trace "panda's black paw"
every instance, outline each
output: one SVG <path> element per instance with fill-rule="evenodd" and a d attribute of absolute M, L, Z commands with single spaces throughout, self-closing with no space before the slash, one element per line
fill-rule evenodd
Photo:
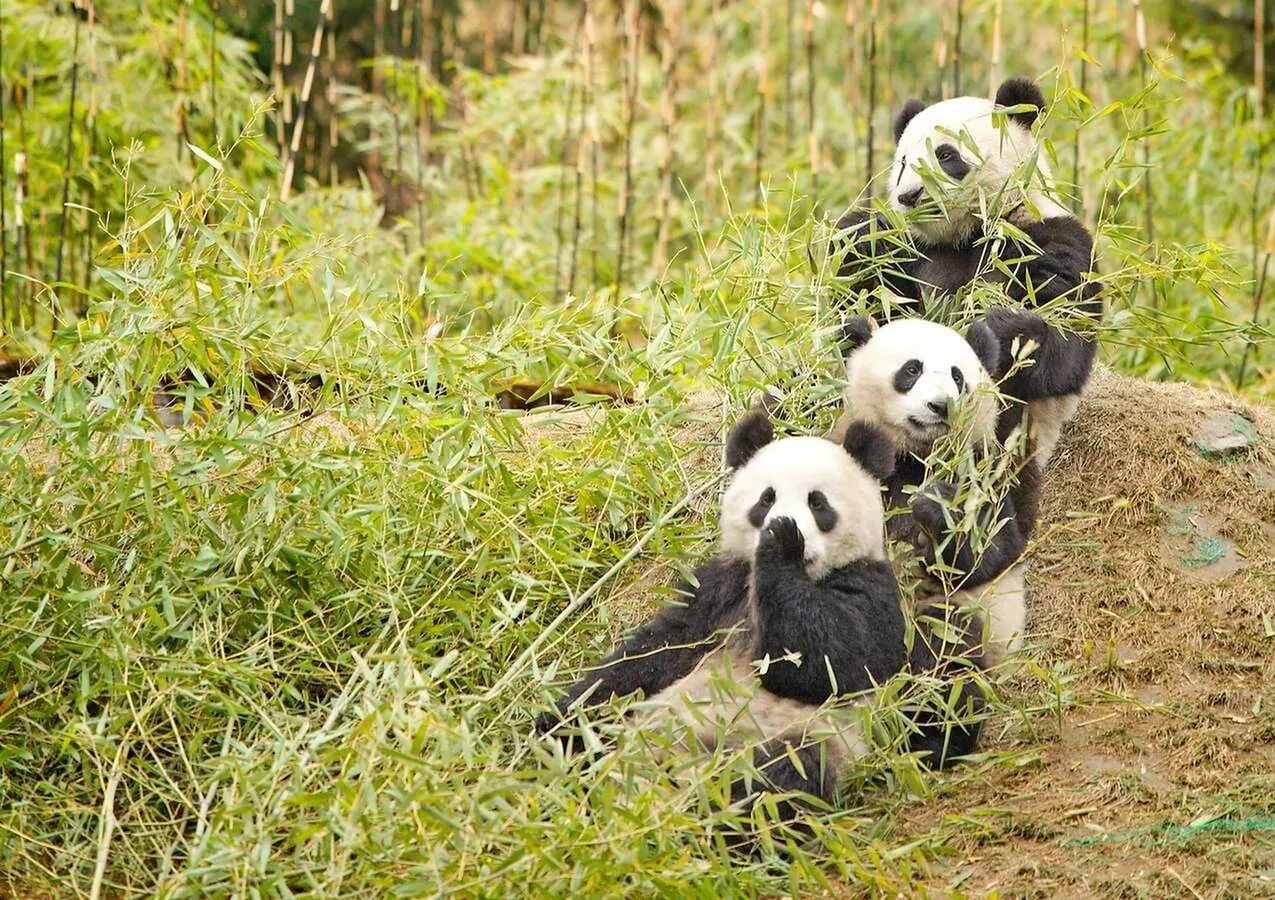
<path fill-rule="evenodd" d="M 949 482 L 933 482 L 927 486 L 914 497 L 911 503 L 912 516 L 932 536 L 944 534 L 948 529 L 945 509 L 954 501 L 957 491 L 956 486 Z"/>
<path fill-rule="evenodd" d="M 758 563 L 773 562 L 804 562 L 805 544 L 803 535 L 793 519 L 788 517 L 778 517 L 765 524 L 761 532 L 756 554 Z"/>

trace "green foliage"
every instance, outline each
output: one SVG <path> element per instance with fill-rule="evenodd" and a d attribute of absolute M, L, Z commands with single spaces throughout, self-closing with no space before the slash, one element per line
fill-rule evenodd
<path fill-rule="evenodd" d="M 821 3 L 813 74 L 787 48 L 782 4 L 771 3 L 767 46 L 756 7 L 690 3 L 682 35 L 664 259 L 658 262 L 662 75 L 658 51 L 643 44 L 626 283 L 615 285 L 624 141 L 614 23 L 598 21 L 598 73 L 584 122 L 597 141 L 576 152 L 582 69 L 571 49 L 579 8 L 554 3 L 543 50 L 494 74 L 381 60 L 392 95 L 340 84 L 339 129 L 424 200 L 382 225 L 386 194 L 369 181 L 307 188 L 279 208 L 277 150 L 266 138 L 263 50 L 218 27 L 203 4 L 113 5 L 81 36 L 65 284 L 51 285 L 58 246 L 75 19 L 65 6 L 22 0 L 4 5 L 7 350 L 39 351 L 36 370 L 0 386 L 0 851 L 0 872 L 33 890 L 177 895 L 423 893 L 565 895 L 810 892 L 840 878 L 881 892 L 900 891 L 945 849 L 942 828 L 913 840 L 893 828 L 912 794 L 953 789 L 965 774 L 932 781 L 888 749 L 899 731 L 890 691 L 872 718 L 879 745 L 844 804 L 784 857 L 728 858 L 721 835 L 738 814 L 722 808 L 730 772 L 747 771 L 747 761 L 725 753 L 696 770 L 659 768 L 631 741 L 598 758 L 566 757 L 528 737 L 530 714 L 629 620 L 609 603 L 612 588 L 655 559 L 659 585 L 709 550 L 719 433 L 763 387 L 776 392 L 797 431 L 825 431 L 835 415 L 838 290 L 825 250 L 836 213 L 864 193 L 868 117 L 882 168 L 890 115 L 905 95 L 952 91 L 951 68 L 926 54 L 945 45 L 944 23 L 934 10 L 878 22 L 877 106 L 868 108 L 865 17 L 848 27 Z M 1048 150 L 1066 181 L 1076 134 L 1084 215 L 1099 229 L 1110 312 L 1103 334 L 1106 360 L 1130 372 L 1224 382 L 1236 372 L 1241 345 L 1270 335 L 1264 311 L 1250 324 L 1254 223 L 1270 205 L 1270 185 L 1253 183 L 1268 132 L 1204 39 L 1155 48 L 1154 85 L 1141 84 L 1116 11 L 1095 11 L 1088 90 L 1078 89 L 1077 2 L 1006 4 L 1004 68 L 1054 84 Z M 498 408 L 497 384 L 524 375 L 553 384 L 607 381 L 641 402 L 586 410 L 591 425 L 525 446 L 519 416 Z M 1028 663 L 1018 701 L 1024 720 L 1045 722 L 1077 699 L 1066 672 Z M 964 88 L 982 91 L 993 3 L 966 3 Z M 439 2 L 440 16 L 457 12 L 458 60 L 478 62 L 471 9 Z M 257 375 L 287 372 L 300 404 L 272 407 Z M 1269 391 L 1273 356 L 1268 343 L 1253 351 L 1246 391 Z M 426 156 L 414 158 L 417 98 L 435 111 Z M 16 153 L 28 157 L 23 233 L 14 215 Z M 812 166 L 801 99 L 813 77 L 816 166 Z M 726 397 L 726 411 L 696 412 L 687 399 L 707 387 Z M 578 598 L 591 601 L 554 632 L 545 629 Z"/>

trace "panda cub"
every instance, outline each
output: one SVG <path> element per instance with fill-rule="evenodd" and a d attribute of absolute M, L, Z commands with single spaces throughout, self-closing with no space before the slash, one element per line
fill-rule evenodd
<path fill-rule="evenodd" d="M 897 146 L 890 174 L 890 205 L 907 223 L 904 241 L 883 215 L 858 210 L 841 219 L 832 251 L 843 255 L 838 272 L 852 291 L 882 287 L 921 314 L 936 299 L 960 293 L 974 281 L 999 284 L 1016 307 L 995 307 L 988 311 L 987 322 L 1000 344 L 999 370 L 1010 373 L 1001 386 L 1004 394 L 1027 403 L 1037 439 L 1037 459 L 1047 464 L 1063 423 L 1073 414 L 1096 357 L 1095 339 L 1075 331 L 1088 331 L 1102 318 L 1101 283 L 1091 279 L 1093 240 L 1083 224 L 1054 201 L 1051 175 L 1033 128 L 1046 101 L 1038 87 L 1026 79 L 1007 79 L 992 99 L 965 96 L 929 105 L 912 98 L 894 119 Z M 1051 325 L 1024 304 L 1077 316 L 1070 333 Z M 1011 371 L 1015 340 L 1035 343 L 1030 364 Z M 1015 234 L 1007 234 L 1000 222 L 1014 226 Z"/>
<path fill-rule="evenodd" d="M 914 670 L 940 677 L 958 673 L 970 648 L 949 634 L 915 633 L 910 647 L 896 579 L 885 553 L 881 481 L 891 475 L 896 451 L 879 429 L 863 424 L 850 425 L 841 444 L 813 436 L 775 439 L 766 413 L 755 410 L 733 428 L 727 441 L 726 462 L 734 471 L 721 503 L 721 552 L 695 570 L 695 586 L 685 588 L 687 604 L 663 609 L 567 691 L 555 710 L 537 720 L 538 730 L 548 731 L 583 708 L 642 690 L 647 700 L 637 705 L 633 726 L 639 730 L 663 728 L 680 721 L 706 746 L 751 747 L 766 790 L 802 792 L 830 802 L 847 764 L 868 750 L 859 728 L 821 706 L 835 696 L 862 694 L 884 683 L 910 663 Z M 966 715 L 961 724 L 946 725 L 922 718 L 909 746 L 935 765 L 972 751 L 979 726 Z M 967 682 L 961 686 L 964 711 L 979 707 L 977 690 Z M 735 799 L 750 797 L 743 783 L 733 786 Z"/>
<path fill-rule="evenodd" d="M 883 431 L 900 452 L 886 481 L 887 507 L 898 512 L 886 520 L 891 538 L 914 545 L 929 570 L 940 567 L 957 591 L 931 589 L 927 594 L 942 593 L 951 604 L 980 607 L 985 612 L 984 663 L 992 666 L 1021 645 L 1026 617 L 1024 590 L 1025 564 L 1019 561 L 1035 524 L 1039 505 L 1040 473 L 1031 442 L 1022 432 L 1023 405 L 1011 402 L 1002 410 L 992 381 L 1001 363 L 999 343 L 986 325 L 975 321 L 964 337 L 946 326 L 920 319 L 899 319 L 877 328 L 864 316 L 848 321 L 844 330 L 846 362 L 845 413 L 839 430 L 851 423 L 868 424 Z M 947 516 L 963 487 L 946 480 L 934 480 L 929 470 L 936 442 L 959 423 L 966 429 L 967 445 L 976 458 L 996 453 L 993 494 L 974 514 L 975 525 L 983 540 L 977 551 L 969 536 L 949 528 Z M 983 493 L 977 488 L 963 492 L 977 496 Z"/>

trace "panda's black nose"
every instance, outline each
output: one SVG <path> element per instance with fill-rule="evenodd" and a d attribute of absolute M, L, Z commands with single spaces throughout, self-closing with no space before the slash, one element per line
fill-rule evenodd
<path fill-rule="evenodd" d="M 927 407 L 944 421 L 947 417 L 948 404 L 944 401 L 927 401 Z"/>
<path fill-rule="evenodd" d="M 918 187 L 904 193 L 898 194 L 898 200 L 901 205 L 908 208 L 914 208 L 920 200 L 923 192 L 923 188 Z"/>

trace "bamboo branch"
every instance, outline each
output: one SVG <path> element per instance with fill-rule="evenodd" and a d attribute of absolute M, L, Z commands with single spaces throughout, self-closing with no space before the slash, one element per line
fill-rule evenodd
<path fill-rule="evenodd" d="M 564 221 L 568 160 L 575 99 L 577 88 L 576 80 L 572 77 L 567 87 L 568 91 L 566 108 L 563 123 L 561 143 L 561 174 L 559 179 L 556 218 L 556 235 L 555 278 L 553 296 L 557 301 L 562 295 L 562 276 L 563 256 L 566 244 L 563 231 Z M 584 22 L 584 11 L 582 7 L 573 40 L 571 55 L 573 61 L 577 59 L 579 43 L 583 34 Z"/>
<path fill-rule="evenodd" d="M 79 69 L 79 50 L 81 23 L 79 12 L 79 0 L 75 0 L 72 6 L 72 14 L 75 20 L 73 38 L 72 61 L 69 102 L 66 120 L 62 194 L 61 199 L 59 235 L 56 257 L 54 282 L 58 285 L 62 282 L 65 248 L 68 237 L 69 216 L 68 212 L 71 172 L 73 136 Z M 51 293 L 50 310 L 51 315 L 50 328 L 50 339 L 52 339 L 55 329 L 59 311 L 58 288 Z"/>
<path fill-rule="evenodd" d="M 298 104 L 296 119 L 294 123 L 289 151 L 284 169 L 280 191 L 280 200 L 285 203 L 289 197 L 294 173 L 296 157 L 299 151 L 304 125 L 306 108 L 312 91 L 317 65 L 321 52 L 324 32 L 332 13 L 332 0 L 321 0 L 319 19 L 316 25 L 312 42 L 310 57 Z"/>
<path fill-rule="evenodd" d="M 632 207 L 632 131 L 638 88 L 639 5 L 637 0 L 625 0 L 623 15 L 623 33 L 626 44 L 625 61 L 625 82 L 623 112 L 624 142 L 624 164 L 622 188 L 619 200 L 620 215 L 618 249 L 615 282 L 617 296 L 622 289 L 627 237 Z"/>
<path fill-rule="evenodd" d="M 8 246 L 6 213 L 7 199 L 7 158 L 5 148 L 5 104 L 7 88 L 4 78 L 3 59 L 4 37 L 4 27 L 3 10 L 0 10 L 0 330 L 4 330 L 9 323 L 7 303 Z"/>
<path fill-rule="evenodd" d="M 769 21 L 767 4 L 763 3 L 759 5 L 760 19 L 759 38 L 757 44 L 757 107 L 754 119 L 754 160 L 753 183 L 756 201 L 760 203 L 761 196 L 765 150 L 765 141 L 767 122 L 767 96 L 769 92 L 767 53 L 769 41 Z"/>

